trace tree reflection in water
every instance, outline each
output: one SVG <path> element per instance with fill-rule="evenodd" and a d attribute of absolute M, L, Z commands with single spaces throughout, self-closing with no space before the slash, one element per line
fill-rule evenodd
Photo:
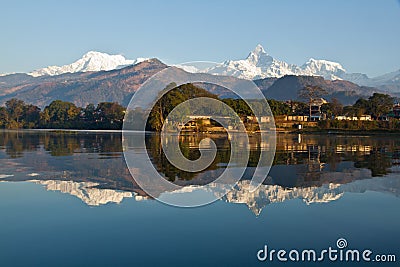
<path fill-rule="evenodd" d="M 127 190 L 138 190 L 124 162 L 121 143 L 121 132 L 72 132 L 32 131 L 4 131 L 0 133 L 1 173 L 10 168 L 12 162 L 20 164 L 19 170 L 28 169 L 34 172 L 51 173 L 51 175 L 40 176 L 40 179 L 70 179 L 78 181 L 89 181 L 99 183 L 99 187 Z M 352 181 L 352 177 L 348 175 L 327 175 L 330 174 L 345 173 L 351 169 L 369 169 L 372 177 L 385 175 L 396 170 L 399 163 L 400 137 L 392 136 L 347 136 L 325 135 L 283 135 L 278 134 L 276 154 L 269 178 L 265 183 L 271 183 L 281 185 L 285 187 L 300 187 L 330 183 L 346 183 Z M 179 170 L 170 163 L 162 152 L 160 134 L 148 134 L 146 138 L 146 148 L 155 168 L 169 180 L 180 185 L 203 184 L 211 182 L 221 174 L 230 158 L 230 143 L 226 134 L 206 135 L 216 142 L 218 151 L 215 159 L 207 169 L 197 173 L 192 173 Z M 199 141 L 206 136 L 199 134 L 188 134 L 179 137 L 179 142 L 183 156 L 193 160 L 199 157 Z M 268 149 L 267 144 L 260 144 L 259 136 L 255 135 L 250 136 L 250 158 L 248 164 L 248 168 L 242 180 L 250 179 L 252 172 L 257 164 L 261 149 Z M 24 177 L 13 177 L 6 178 L 24 180 Z"/>

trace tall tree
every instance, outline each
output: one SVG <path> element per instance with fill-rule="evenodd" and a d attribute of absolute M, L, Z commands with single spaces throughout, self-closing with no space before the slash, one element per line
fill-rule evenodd
<path fill-rule="evenodd" d="M 45 129 L 48 125 L 50 121 L 50 117 L 49 110 L 48 108 L 45 108 L 43 112 L 40 113 L 40 123 L 41 127 L 45 127 Z"/>
<path fill-rule="evenodd" d="M 2 128 L 6 127 L 6 124 L 7 126 L 9 120 L 9 116 L 7 111 L 5 107 L 0 107 L 0 128 Z"/>
<path fill-rule="evenodd" d="M 343 111 L 343 104 L 336 98 L 332 98 L 330 102 L 332 111 L 332 114 L 335 116 L 341 115 Z"/>
<path fill-rule="evenodd" d="M 322 105 L 321 110 L 322 112 L 326 113 L 329 118 L 330 118 L 333 116 L 335 117 L 342 114 L 343 112 L 343 106 L 339 101 L 338 99 L 334 98 L 332 98 L 330 102 Z"/>
<path fill-rule="evenodd" d="M 94 104 L 89 104 L 84 108 L 83 112 L 84 118 L 87 122 L 95 122 L 96 112 L 96 106 L 95 108 Z"/>
<path fill-rule="evenodd" d="M 56 100 L 52 102 L 45 109 L 46 112 L 46 109 L 49 116 L 50 122 L 52 122 L 58 124 L 65 124 L 76 120 L 80 114 L 80 108 L 76 107 L 73 103 L 69 102 L 65 102 L 60 100 Z"/>
<path fill-rule="evenodd" d="M 99 103 L 95 111 L 96 115 L 101 123 L 104 125 L 110 126 L 115 125 L 115 126 L 111 128 L 119 128 L 122 124 L 123 119 L 125 114 L 125 108 L 119 104 L 115 102 L 101 102 L 103 103 Z"/>
<path fill-rule="evenodd" d="M 29 128 L 35 128 L 38 126 L 40 119 L 40 108 L 34 105 L 30 104 L 24 106 L 23 115 L 23 119 L 25 124 L 24 127 Z"/>
<path fill-rule="evenodd" d="M 299 91 L 299 97 L 302 99 L 306 100 L 309 106 L 309 118 L 311 118 L 311 113 L 313 101 L 321 97 L 326 94 L 327 94 L 326 90 L 319 86 L 307 85 Z"/>
<path fill-rule="evenodd" d="M 353 106 L 353 115 L 359 117 L 364 114 L 369 113 L 371 113 L 371 105 L 370 101 L 363 98 L 359 98 Z"/>
<path fill-rule="evenodd" d="M 5 104 L 6 105 L 6 109 L 9 115 L 9 119 L 19 123 L 22 117 L 24 111 L 24 107 L 25 105 L 24 101 L 13 98 L 13 99 L 8 100 Z"/>
<path fill-rule="evenodd" d="M 394 101 L 393 97 L 390 96 L 386 94 L 374 93 L 373 96 L 369 97 L 370 107 L 372 115 L 378 118 L 390 112 L 393 108 Z"/>

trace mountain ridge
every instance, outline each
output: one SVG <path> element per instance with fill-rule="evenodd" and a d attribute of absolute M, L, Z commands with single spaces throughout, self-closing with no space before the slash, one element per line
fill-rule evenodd
<path fill-rule="evenodd" d="M 362 73 L 348 73 L 340 63 L 323 59 L 310 58 L 308 61 L 301 65 L 297 65 L 276 59 L 267 53 L 262 45 L 258 44 L 247 56 L 245 59 L 235 60 L 227 60 L 221 63 L 217 63 L 210 67 L 202 68 L 189 64 L 180 65 L 176 64 L 175 66 L 190 72 L 229 76 L 254 80 L 268 78 L 280 78 L 287 75 L 308 76 L 321 76 L 327 80 L 344 80 L 352 82 L 361 86 L 375 87 L 379 88 L 383 91 L 395 93 L 400 93 L 400 69 L 386 74 L 371 78 Z M 89 51 L 76 61 L 70 64 L 59 66 L 50 66 L 26 73 L 28 75 L 33 77 L 56 76 L 71 73 L 98 71 L 108 71 L 123 68 L 130 65 L 134 65 L 149 59 L 147 58 L 138 58 L 134 60 L 128 59 L 121 55 L 110 55 L 105 53 L 93 51 Z M 0 74 L 0 87 L 5 79 L 11 76 L 22 78 L 23 73 L 13 73 L 11 74 Z M 25 81 L 30 77 L 24 77 Z"/>
<path fill-rule="evenodd" d="M 94 51 L 89 51 L 80 58 L 73 63 L 61 66 L 50 66 L 43 68 L 27 73 L 29 75 L 34 77 L 47 76 L 45 75 L 52 76 L 68 73 L 84 72 L 93 71 L 107 71 L 121 68 L 129 65 L 133 65 L 141 62 L 147 60 L 146 58 L 138 58 L 134 60 L 130 60 L 121 55 L 108 55 L 110 54 Z"/>
<path fill-rule="evenodd" d="M 89 52 L 83 61 L 76 61 L 74 72 L 67 72 L 57 75 L 46 75 L 34 76 L 22 73 L 8 75 L 0 77 L 0 105 L 12 98 L 17 98 L 42 108 L 57 99 L 72 102 L 76 105 L 83 107 L 90 103 L 95 104 L 102 102 L 117 102 L 126 106 L 137 89 L 150 77 L 169 66 L 155 58 L 145 60 L 124 67 L 110 70 L 88 71 L 93 67 L 104 67 L 105 65 L 93 63 L 90 67 L 91 58 L 99 56 L 98 52 Z M 361 86 L 349 81 L 340 79 L 331 79 L 335 75 L 355 75 L 361 80 L 367 77 L 362 74 L 348 74 L 342 66 L 338 63 L 322 60 L 311 59 L 301 66 L 308 73 L 317 72 L 324 72 L 325 78 L 323 76 L 286 74 L 301 67 L 277 60 L 270 56 L 260 44 L 244 60 L 240 61 L 238 66 L 254 66 L 259 71 L 269 71 L 280 77 L 269 77 L 253 80 L 267 98 L 279 100 L 298 100 L 298 90 L 308 85 L 315 85 L 324 88 L 328 93 L 325 97 L 328 101 L 333 98 L 337 98 L 345 105 L 353 104 L 358 98 L 366 98 L 376 92 L 384 93 L 393 91 L 383 90 L 379 87 Z M 234 98 L 237 96 L 225 88 L 212 85 L 202 84 L 203 88 L 224 98 Z M 385 75 L 382 80 L 391 80 L 390 88 L 395 88 L 399 84 L 400 71 Z M 244 71 L 225 73 L 229 76 L 218 74 L 228 83 Z M 186 71 L 176 65 L 175 75 L 185 75 Z M 199 71 L 197 75 L 201 76 L 215 74 L 203 71 Z M 118 64 L 124 62 L 125 58 L 119 56 Z M 236 66 L 234 61 L 226 61 L 226 64 Z M 287 71 L 282 70 L 279 66 L 284 66 Z M 85 66 L 84 62 L 89 62 Z"/>
<path fill-rule="evenodd" d="M 85 106 L 90 103 L 96 104 L 102 102 L 118 102 L 122 104 L 127 105 L 134 92 L 151 76 L 167 67 L 168 66 L 157 59 L 149 59 L 136 64 L 125 67 L 125 68 L 107 71 L 69 73 L 53 76 L 46 76 L 34 77 L 23 75 L 23 80 L 19 82 L 14 80 L 10 77 L 6 76 L 9 81 L 4 82 L 0 76 L 0 102 L 4 103 L 7 99 L 17 98 L 40 107 L 44 107 L 57 99 L 72 102 L 79 106 Z M 23 74 L 14 74 L 20 76 Z"/>
<path fill-rule="evenodd" d="M 330 80 L 337 80 L 346 79 L 352 81 L 354 78 L 362 76 L 364 80 L 369 79 L 367 75 L 355 73 L 355 75 L 347 73 L 346 69 L 339 63 L 323 59 L 317 59 L 311 58 L 306 62 L 300 66 L 282 61 L 274 58 L 265 51 L 262 45 L 258 44 L 248 55 L 245 59 L 237 60 L 228 60 L 215 66 L 202 71 L 207 73 L 219 75 L 231 75 L 239 78 L 250 79 L 259 79 L 275 77 L 276 79 L 286 75 L 319 76 L 321 76 Z"/>

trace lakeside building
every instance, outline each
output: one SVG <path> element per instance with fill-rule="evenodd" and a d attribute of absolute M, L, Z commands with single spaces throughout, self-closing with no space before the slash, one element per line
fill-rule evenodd
<path fill-rule="evenodd" d="M 356 121 L 372 121 L 372 117 L 371 115 L 367 115 L 365 114 L 358 117 L 356 116 L 348 116 L 342 115 L 344 116 L 336 116 L 335 119 L 338 120 L 343 121 L 341 120 Z"/>
<path fill-rule="evenodd" d="M 325 114 L 322 113 L 321 110 L 322 105 L 329 103 L 323 98 L 317 98 L 312 100 L 310 110 L 310 116 L 309 120 L 312 121 L 319 121 L 323 119 L 326 119 Z"/>
<path fill-rule="evenodd" d="M 311 114 L 293 115 L 278 115 L 274 116 L 275 127 L 274 129 L 278 131 L 287 131 L 290 129 L 298 129 L 318 127 L 319 122 L 326 120 L 349 121 L 356 121 L 365 122 L 377 120 L 389 120 L 389 118 L 393 118 L 400 119 L 400 104 L 394 104 L 391 112 L 375 119 L 372 115 L 364 114 L 357 116 L 344 114 L 328 117 L 321 107 L 329 102 L 322 98 L 317 98 L 311 104 Z M 190 132 L 225 132 L 224 125 L 230 130 L 234 130 L 238 129 L 238 122 L 235 122 L 230 116 L 194 115 L 186 116 L 187 123 L 177 122 L 177 126 L 182 130 Z M 254 132 L 259 131 L 258 124 L 261 123 L 270 123 L 273 117 L 267 116 L 258 117 L 254 116 L 241 116 L 240 119 L 245 125 L 247 131 Z"/>
<path fill-rule="evenodd" d="M 400 117 L 400 104 L 398 103 L 396 103 L 393 107 L 393 109 L 391 113 L 388 115 L 391 117 L 399 119 Z"/>

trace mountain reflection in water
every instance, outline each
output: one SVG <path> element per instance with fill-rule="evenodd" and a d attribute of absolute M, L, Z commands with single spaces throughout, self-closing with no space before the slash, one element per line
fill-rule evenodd
<path fill-rule="evenodd" d="M 250 136 L 250 156 L 246 172 L 233 191 L 222 197 L 225 202 L 246 204 L 257 216 L 267 204 L 294 199 L 302 199 L 306 204 L 317 203 L 325 203 L 339 199 L 347 192 L 360 193 L 367 191 L 383 192 L 399 197 L 400 181 L 400 137 L 392 136 L 289 135 L 278 135 L 275 159 L 267 179 L 256 191 L 252 192 L 248 190 L 252 174 L 257 164 L 260 151 L 271 149 L 268 145 L 261 143 L 258 135 Z M 88 205 L 95 206 L 111 203 L 119 203 L 126 198 L 133 198 L 138 201 L 150 198 L 137 185 L 131 176 L 123 158 L 121 142 L 121 133 L 116 132 L 32 131 L 2 131 L 0 135 L 0 181 L 7 181 L 11 182 L 26 181 L 42 184 L 47 190 L 58 191 L 76 196 Z M 229 140 L 226 135 L 207 135 L 216 142 L 218 150 L 215 160 L 206 170 L 198 173 L 183 172 L 170 164 L 162 152 L 160 136 L 156 134 L 148 134 L 146 138 L 147 150 L 156 169 L 170 181 L 185 187 L 186 191 L 194 190 L 197 186 L 213 182 L 224 170 L 230 157 Z M 205 136 L 197 135 L 179 136 L 181 151 L 188 159 L 195 159 L 199 157 L 198 143 Z"/>

